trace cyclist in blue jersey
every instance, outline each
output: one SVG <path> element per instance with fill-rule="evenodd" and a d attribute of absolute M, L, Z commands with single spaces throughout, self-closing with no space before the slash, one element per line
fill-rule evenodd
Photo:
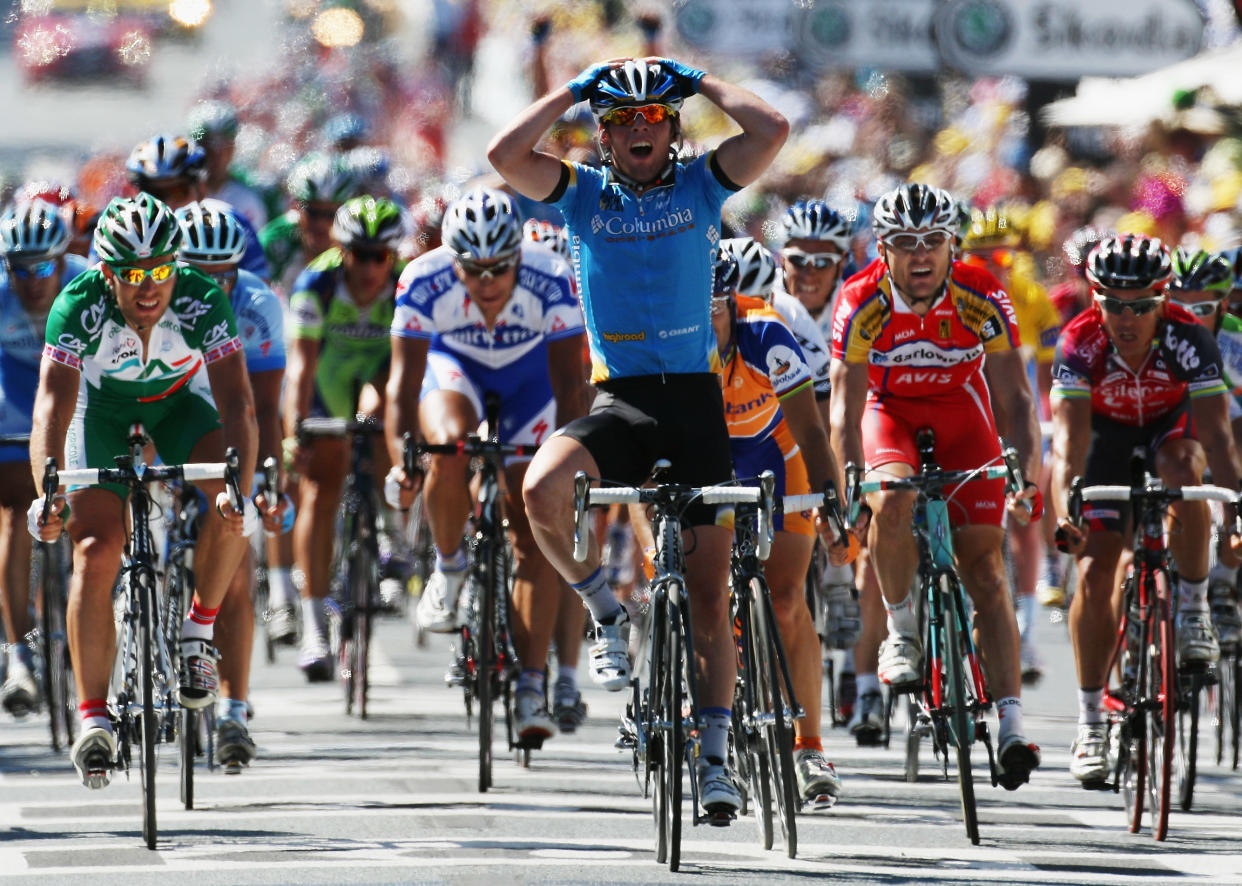
<path fill-rule="evenodd" d="M 60 288 L 87 268 L 84 258 L 66 253 L 72 234 L 58 208 L 40 199 L 10 207 L 0 219 L 0 251 L 4 258 L 0 289 L 0 434 L 30 434 L 34 393 L 37 386 L 46 319 L 52 303 Z M 25 640 L 32 627 L 29 596 L 32 541 L 22 529 L 24 511 L 36 493 L 30 475 L 21 467 L 30 460 L 27 446 L 0 446 L 0 555 L 0 597 L 7 648 L 7 676 L 0 694 L 0 703 L 14 716 L 23 716 L 38 706 L 39 692 L 32 666 L 32 650 Z"/>
<path fill-rule="evenodd" d="M 629 683 L 628 616 L 607 585 L 595 541 L 585 563 L 572 557 L 572 486 L 576 471 L 625 483 L 642 483 L 659 457 L 673 462 L 669 479 L 698 485 L 726 481 L 731 477 L 730 449 L 717 370 L 720 365 L 710 314 L 713 254 L 720 238 L 720 208 L 728 196 L 755 180 L 776 156 L 789 131 L 785 118 L 749 91 L 671 59 L 601 62 L 536 101 L 496 136 L 488 148 L 489 161 L 513 188 L 529 197 L 554 204 L 565 217 L 587 330 L 597 395 L 589 415 L 568 425 L 541 447 L 526 474 L 524 494 L 535 538 L 552 563 L 580 594 L 595 620 L 596 642 L 591 649 L 592 676 L 607 689 L 620 690 Z M 731 812 L 740 807 L 740 797 L 725 765 L 736 665 L 726 589 L 731 533 L 715 524 L 715 508 L 698 506 L 686 514 L 694 539 L 688 543 L 687 576 L 695 616 L 693 628 L 700 683 L 702 754 L 698 771 L 702 803 L 709 812 Z M 561 161 L 536 149 L 545 132 L 576 102 L 588 100 L 598 126 L 602 170 Z M 678 160 L 681 104 L 696 93 L 705 96 L 743 129 L 709 153 L 689 161 Z"/>
<path fill-rule="evenodd" d="M 283 309 L 277 296 L 260 278 L 238 266 L 245 252 L 248 236 L 237 215 L 217 200 L 190 203 L 175 212 L 183 234 L 178 254 L 179 262 L 202 270 L 226 293 L 235 316 L 258 421 L 259 461 L 281 453 L 282 433 L 280 418 L 281 392 L 286 359 L 283 329 Z M 255 746 L 248 733 L 248 693 L 255 618 L 250 594 L 254 569 L 249 550 L 230 582 L 216 619 L 215 645 L 219 652 L 219 694 L 216 721 L 216 757 L 222 765 L 248 765 L 255 755 Z M 269 502 L 261 491 L 258 496 L 269 535 L 292 527 L 292 507 L 286 496 Z"/>

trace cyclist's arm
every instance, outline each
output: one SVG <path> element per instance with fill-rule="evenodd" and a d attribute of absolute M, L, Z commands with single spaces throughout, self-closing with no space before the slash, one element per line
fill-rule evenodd
<path fill-rule="evenodd" d="M 80 381 L 80 371 L 44 357 L 41 362 L 40 380 L 34 402 L 30 447 L 30 465 L 36 489 L 41 491 L 46 459 L 53 456 L 60 468 L 65 468 L 64 441 L 76 407 Z"/>
<path fill-rule="evenodd" d="M 487 149 L 488 160 L 505 181 L 523 195 L 535 200 L 543 200 L 553 193 L 560 181 L 563 165 L 556 157 L 536 150 L 536 146 L 559 117 L 575 105 L 573 95 L 567 87 L 562 86 L 553 90 L 531 104 L 494 137 Z"/>
<path fill-rule="evenodd" d="M 262 460 L 268 456 L 277 456 L 278 466 L 283 459 L 279 458 L 282 450 L 281 405 L 281 392 L 284 376 L 284 369 L 271 369 L 250 374 L 250 380 L 253 393 L 255 410 L 258 417 L 258 459 Z"/>
<path fill-rule="evenodd" d="M 258 429 L 255 412 L 255 404 L 242 352 L 238 350 L 226 356 L 207 364 L 206 369 L 212 395 L 220 415 L 226 446 L 237 447 L 239 458 L 240 487 L 246 495 L 251 490 L 258 452 Z"/>
<path fill-rule="evenodd" d="M 581 334 L 558 339 L 548 342 L 548 362 L 549 376 L 556 405 L 556 427 L 563 427 L 569 422 L 585 414 L 588 406 L 588 391 L 584 381 L 583 349 L 585 336 Z"/>
<path fill-rule="evenodd" d="M 793 437 L 801 452 L 807 471 L 812 491 L 817 493 L 823 490 L 826 481 L 831 480 L 839 491 L 843 489 L 843 476 L 829 444 L 829 437 L 823 425 L 812 387 L 808 385 L 780 399 L 781 408 Z"/>
<path fill-rule="evenodd" d="M 831 444 L 837 464 L 843 466 L 852 463 L 861 467 L 864 463 L 861 423 L 865 408 L 868 388 L 868 365 L 864 363 L 850 363 L 834 358 L 830 370 L 831 386 L 833 393 L 831 400 Z"/>
<path fill-rule="evenodd" d="M 308 416 L 311 407 L 317 363 L 321 343 L 318 339 L 302 338 L 294 338 L 289 342 L 285 396 L 285 408 L 283 412 L 285 425 L 284 434 L 288 437 L 295 435 L 297 419 Z"/>
<path fill-rule="evenodd" d="M 431 339 L 392 335 L 391 340 L 392 347 L 390 369 L 386 390 L 386 401 L 384 423 L 386 440 L 392 465 L 403 465 L 403 435 L 408 431 L 416 441 L 420 431 L 418 415 L 419 396 Z"/>
<path fill-rule="evenodd" d="M 1196 436 L 1203 447 L 1212 476 L 1212 481 L 1215 485 L 1234 490 L 1239 489 L 1239 478 L 1242 474 L 1228 416 L 1228 393 L 1220 393 L 1190 399 L 1191 411 Z"/>
<path fill-rule="evenodd" d="M 725 140 L 716 150 L 716 163 L 728 179 L 739 187 L 743 187 L 755 181 L 769 166 L 785 142 L 789 132 L 789 124 L 784 116 L 752 92 L 707 73 L 700 83 L 700 94 L 719 107 L 741 127 L 742 133 Z"/>
<path fill-rule="evenodd" d="M 1023 475 L 1035 483 L 1040 475 L 1041 440 L 1038 416 L 1020 353 L 1016 348 L 987 354 L 984 363 L 984 369 L 999 430 L 1016 448 L 1022 463 Z"/>
<path fill-rule="evenodd" d="M 1053 429 L 1051 445 L 1052 471 L 1052 502 L 1057 519 L 1068 517 L 1068 496 L 1072 480 L 1085 472 L 1090 443 L 1092 406 L 1090 396 L 1080 397 L 1055 397 L 1052 401 L 1052 417 Z"/>

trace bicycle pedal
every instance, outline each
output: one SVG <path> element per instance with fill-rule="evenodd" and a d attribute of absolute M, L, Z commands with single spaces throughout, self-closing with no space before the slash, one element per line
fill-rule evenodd
<path fill-rule="evenodd" d="M 523 750 L 530 750 L 534 751 L 541 750 L 547 736 L 538 733 L 526 737 L 518 736 L 514 744 L 515 748 Z"/>
<path fill-rule="evenodd" d="M 246 766 L 246 764 L 236 760 L 229 760 L 222 763 L 225 775 L 239 775 Z"/>
<path fill-rule="evenodd" d="M 717 812 L 707 812 L 699 818 L 699 822 L 714 827 L 728 827 L 737 818 L 736 813 L 727 811 L 719 811 Z"/>
<path fill-rule="evenodd" d="M 1103 791 L 1116 792 L 1116 787 L 1114 783 L 1106 780 L 1094 780 L 1090 781 L 1084 781 L 1080 783 L 1084 790 L 1093 791 Z"/>
<path fill-rule="evenodd" d="M 818 795 L 811 799 L 803 801 L 802 806 L 804 810 L 813 811 L 822 811 L 830 809 L 836 805 L 838 798 L 828 793 L 824 793 Z"/>
<path fill-rule="evenodd" d="M 618 728 L 619 735 L 614 744 L 615 748 L 621 750 L 637 750 L 637 736 L 635 732 L 624 726 Z"/>

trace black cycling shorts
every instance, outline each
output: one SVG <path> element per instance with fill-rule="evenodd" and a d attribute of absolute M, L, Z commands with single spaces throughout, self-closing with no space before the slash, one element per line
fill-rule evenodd
<path fill-rule="evenodd" d="M 1131 455 L 1139 451 L 1145 456 L 1146 470 L 1155 474 L 1156 453 L 1166 441 L 1188 437 L 1195 439 L 1188 398 L 1170 412 L 1147 424 L 1138 426 L 1124 424 L 1099 415 L 1092 415 L 1091 439 L 1083 481 L 1083 485 L 1131 485 Z M 1094 501 L 1083 503 L 1083 515 L 1092 531 L 1106 530 L 1123 533 L 1128 530 L 1130 515 L 1129 501 Z"/>
<path fill-rule="evenodd" d="M 732 460 L 719 377 L 711 373 L 692 374 L 636 376 L 600 382 L 589 415 L 572 422 L 558 432 L 582 443 L 596 461 L 602 479 L 624 485 L 641 485 L 649 478 L 655 460 L 665 458 L 672 464 L 663 480 L 698 486 L 726 483 L 732 479 Z M 686 510 L 687 525 L 713 525 L 716 521 L 716 505 L 695 504 Z"/>

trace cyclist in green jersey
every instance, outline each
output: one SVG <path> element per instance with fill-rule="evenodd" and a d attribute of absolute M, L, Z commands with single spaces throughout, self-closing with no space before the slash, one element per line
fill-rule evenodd
<path fill-rule="evenodd" d="M 259 240 L 269 264 L 273 288 L 285 296 L 290 296 L 299 275 L 315 257 L 333 247 L 332 224 L 341 205 L 359 192 L 359 182 L 355 171 L 348 166 L 342 156 L 316 153 L 307 156 L 296 164 L 286 180 L 286 187 L 291 203 L 289 210 L 264 226 L 259 232 Z"/>
<path fill-rule="evenodd" d="M 1227 301 L 1233 285 L 1233 268 L 1226 255 L 1179 248 L 1172 255 L 1173 274 L 1168 289 L 1170 299 L 1193 314 L 1200 324 L 1214 332 L 1230 390 L 1229 413 L 1235 445 L 1242 445 L 1242 319 L 1227 312 Z M 1235 571 L 1218 562 L 1210 570 L 1208 590 L 1211 615 L 1222 647 L 1236 646 L 1242 638 L 1242 615 L 1239 611 Z"/>
<path fill-rule="evenodd" d="M 104 209 L 92 242 L 103 263 L 78 276 L 61 291 L 49 315 L 35 405 L 30 453 L 36 487 L 41 487 L 44 464 L 50 456 L 69 468 L 112 467 L 114 456 L 126 452 L 129 427 L 140 421 L 167 463 L 222 462 L 227 445 L 238 448 L 243 489 L 250 489 L 257 444 L 256 419 L 236 324 L 227 297 L 205 273 L 175 264 L 182 233 L 171 208 L 143 192 L 133 199 L 116 198 Z M 42 499 L 36 499 L 27 515 L 32 535 L 51 542 L 66 528 L 74 545 L 74 568 L 70 588 L 68 634 L 82 718 L 82 728 L 72 757 L 86 785 L 101 788 L 109 780 L 87 776 L 91 770 L 111 770 L 116 746 L 105 702 L 115 651 L 112 592 L 126 537 L 122 486 L 102 485 L 68 490 L 71 516 L 60 496 L 48 521 L 41 520 Z M 214 702 L 217 685 L 216 654 L 212 644 L 214 619 L 246 547 L 243 531 L 257 527 L 258 515 L 248 503 L 245 514 L 235 513 L 220 480 L 200 484 L 215 509 L 208 509 L 199 533 L 195 596 L 182 628 L 180 702 L 188 708 L 202 708 Z"/>
<path fill-rule="evenodd" d="M 398 274 L 396 247 L 405 230 L 401 211 L 391 201 L 365 196 L 349 200 L 338 210 L 331 232 L 336 245 L 315 259 L 298 278 L 289 303 L 288 350 L 284 416 L 286 437 L 295 437 L 299 417 L 351 417 L 357 412 L 382 417 L 391 349 L 389 332 L 394 314 L 394 296 Z M 325 600 L 328 590 L 335 516 L 349 464 L 347 440 L 318 438 L 304 448 L 294 441 L 294 468 L 299 475 L 298 510 L 293 532 L 295 564 L 302 576 L 303 631 L 299 663 L 309 681 L 331 680 L 333 669 L 326 638 Z M 388 469 L 383 446 L 376 446 L 376 474 L 381 482 Z"/>

